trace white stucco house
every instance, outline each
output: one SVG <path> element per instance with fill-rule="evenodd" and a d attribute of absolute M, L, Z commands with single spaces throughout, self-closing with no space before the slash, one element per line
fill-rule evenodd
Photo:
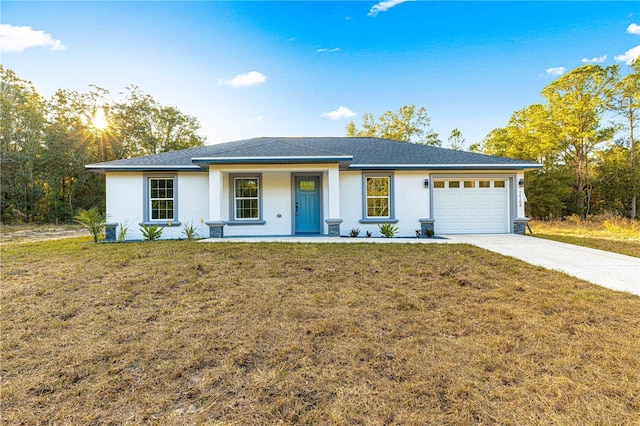
<path fill-rule="evenodd" d="M 125 223 L 129 225 L 128 239 L 141 239 L 139 224 L 156 224 L 165 227 L 162 238 L 180 238 L 185 223 L 195 225 L 203 237 L 218 238 L 233 236 L 348 235 L 354 227 L 379 237 L 379 224 L 392 223 L 398 228 L 397 237 L 415 237 L 417 229 L 424 236 L 465 233 L 525 233 L 524 188 L 525 171 L 542 167 L 537 163 L 376 138 L 318 137 L 270 137 L 243 140 L 141 157 L 86 165 L 87 170 L 106 174 L 107 241 L 115 239 L 117 228 Z"/>

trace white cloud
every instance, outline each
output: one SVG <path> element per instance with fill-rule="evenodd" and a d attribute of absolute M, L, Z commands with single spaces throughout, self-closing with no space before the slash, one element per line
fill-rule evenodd
<path fill-rule="evenodd" d="M 340 48 L 330 48 L 332 49 L 326 48 L 317 48 L 315 51 L 318 53 L 334 53 L 340 51 Z"/>
<path fill-rule="evenodd" d="M 64 50 L 68 48 L 59 40 L 55 39 L 49 34 L 42 31 L 35 30 L 31 27 L 27 26 L 16 26 L 9 24 L 0 24 L 0 52 L 21 52 L 32 47 L 48 47 L 51 51 L 60 50 Z"/>
<path fill-rule="evenodd" d="M 545 69 L 545 71 L 548 75 L 555 76 L 559 76 L 565 73 L 566 72 L 566 68 L 564 67 L 553 67 Z"/>
<path fill-rule="evenodd" d="M 603 55 L 599 57 L 594 57 L 590 59 L 586 58 L 583 58 L 582 61 L 584 63 L 602 63 L 607 59 L 607 55 Z"/>
<path fill-rule="evenodd" d="M 627 28 L 627 33 L 640 35 L 640 25 L 633 23 L 631 23 Z"/>
<path fill-rule="evenodd" d="M 614 59 L 617 61 L 624 62 L 629 65 L 637 58 L 640 56 L 640 45 L 637 46 L 632 48 L 626 51 L 624 54 L 615 56 Z"/>
<path fill-rule="evenodd" d="M 371 8 L 367 16 L 374 17 L 380 12 L 384 12 L 390 9 L 395 6 L 410 0 L 387 0 L 378 3 Z"/>
<path fill-rule="evenodd" d="M 227 85 L 235 88 L 252 86 L 264 83 L 268 79 L 265 75 L 259 72 L 255 71 L 251 71 L 245 74 L 240 74 L 231 79 L 227 80 L 220 79 L 218 82 L 218 85 Z"/>
<path fill-rule="evenodd" d="M 347 118 L 356 116 L 357 114 L 348 108 L 343 106 L 339 106 L 336 110 L 329 112 L 321 113 L 321 117 L 326 119 L 333 120 L 337 120 L 343 118 Z"/>

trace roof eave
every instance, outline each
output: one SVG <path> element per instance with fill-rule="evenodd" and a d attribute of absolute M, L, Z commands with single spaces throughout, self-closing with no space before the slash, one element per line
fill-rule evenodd
<path fill-rule="evenodd" d="M 90 164 L 85 166 L 87 170 L 98 173 L 115 172 L 170 172 L 187 171 L 192 172 L 204 171 L 199 165 L 182 165 L 178 166 L 174 165 L 118 165 L 96 164 Z"/>
<path fill-rule="evenodd" d="M 353 164 L 349 165 L 349 169 L 354 170 L 411 170 L 484 170 L 489 169 L 512 170 L 535 169 L 539 169 L 543 166 L 539 164 L 524 163 L 526 164 Z"/>
<path fill-rule="evenodd" d="M 339 163 L 350 162 L 354 157 L 350 155 L 342 155 L 340 156 L 271 156 L 249 157 L 194 157 L 191 159 L 193 163 L 198 164 L 273 164 L 308 163 Z"/>

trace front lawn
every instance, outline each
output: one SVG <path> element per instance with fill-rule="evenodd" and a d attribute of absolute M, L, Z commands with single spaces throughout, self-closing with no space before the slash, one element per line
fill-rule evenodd
<path fill-rule="evenodd" d="M 2 245 L 1 411 L 4 424 L 390 424 L 637 424 L 640 412 L 640 297 L 613 291 L 468 245 L 282 244 L 211 244 L 180 241 L 93 245 L 85 239 Z"/>

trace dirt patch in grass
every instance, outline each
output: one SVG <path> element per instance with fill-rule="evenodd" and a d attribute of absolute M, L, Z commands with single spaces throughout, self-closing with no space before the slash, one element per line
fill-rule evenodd
<path fill-rule="evenodd" d="M 87 230 L 79 226 L 73 225 L 0 225 L 0 245 L 12 243 L 41 241 L 63 239 L 68 238 L 85 237 L 89 235 Z"/>
<path fill-rule="evenodd" d="M 640 414 L 640 298 L 600 287 L 467 245 L 271 244 L 201 244 L 184 241 L 120 244 L 97 244 L 64 240 L 2 246 L 2 363 L 1 408 L 6 424 L 204 424 L 636 424 Z"/>

